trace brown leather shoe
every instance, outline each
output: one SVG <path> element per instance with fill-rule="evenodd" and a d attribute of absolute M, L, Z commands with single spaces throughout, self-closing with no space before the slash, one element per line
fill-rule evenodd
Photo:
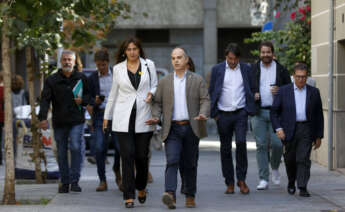
<path fill-rule="evenodd" d="M 141 190 L 139 190 L 138 193 L 138 201 L 142 204 L 144 204 L 146 200 L 146 197 L 147 193 L 145 189 Z"/>
<path fill-rule="evenodd" d="M 195 198 L 194 197 L 186 196 L 185 206 L 188 208 L 195 208 L 196 206 L 195 202 Z"/>
<path fill-rule="evenodd" d="M 107 191 L 107 183 L 105 181 L 101 181 L 99 185 L 96 189 L 97 192 Z"/>
<path fill-rule="evenodd" d="M 248 187 L 244 181 L 238 181 L 237 184 L 240 189 L 240 192 L 243 194 L 248 194 L 250 191 Z"/>
<path fill-rule="evenodd" d="M 168 192 L 164 192 L 162 198 L 162 202 L 170 209 L 176 209 L 176 199 L 173 194 L 172 194 Z"/>
<path fill-rule="evenodd" d="M 229 184 L 231 185 L 228 185 L 227 190 L 226 188 L 225 194 L 234 194 L 234 184 Z"/>
<path fill-rule="evenodd" d="M 122 192 L 124 191 L 122 183 L 122 177 L 120 171 L 114 171 L 115 177 L 115 182 L 121 192 Z"/>
<path fill-rule="evenodd" d="M 150 171 L 148 171 L 148 174 L 147 183 L 153 183 L 153 177 Z"/>

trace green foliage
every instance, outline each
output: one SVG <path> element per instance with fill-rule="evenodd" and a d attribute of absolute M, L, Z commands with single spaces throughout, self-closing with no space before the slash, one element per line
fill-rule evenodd
<path fill-rule="evenodd" d="M 286 24 L 284 30 L 274 31 L 259 32 L 253 33 L 251 37 L 244 40 L 245 43 L 259 43 L 263 41 L 273 41 L 275 48 L 275 55 L 279 62 L 285 66 L 291 72 L 296 62 L 305 62 L 310 68 L 311 62 L 311 30 L 310 21 L 311 17 L 310 6 L 306 4 L 306 6 L 299 8 L 298 11 L 293 11 L 290 15 L 291 20 Z M 255 56 L 259 56 L 259 50 L 250 52 Z"/>
<path fill-rule="evenodd" d="M 106 33 L 115 25 L 117 17 L 129 18 L 130 6 L 126 3 L 114 0 L 17 0 L 10 3 L 0 3 L 0 17 L 7 15 L 11 18 L 8 20 L 9 28 L 8 35 L 16 40 L 17 48 L 20 49 L 26 46 L 31 46 L 43 57 L 44 54 L 52 55 L 58 47 L 70 48 L 70 47 L 87 49 L 95 44 L 96 40 L 102 39 Z M 0 25 L 3 20 L 0 18 Z M 61 32 L 62 26 L 64 30 Z"/>
<path fill-rule="evenodd" d="M 301 3 L 304 5 L 311 5 L 311 0 L 276 0 L 275 5 L 275 9 L 281 9 L 285 11 L 292 9 L 294 9 L 298 8 Z"/>

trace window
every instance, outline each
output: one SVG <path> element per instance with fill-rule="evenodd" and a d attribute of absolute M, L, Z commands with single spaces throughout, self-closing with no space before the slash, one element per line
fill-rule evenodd
<path fill-rule="evenodd" d="M 136 33 L 136 37 L 140 39 L 142 43 L 169 43 L 170 38 L 170 34 L 168 29 L 147 29 L 143 30 L 137 30 Z"/>

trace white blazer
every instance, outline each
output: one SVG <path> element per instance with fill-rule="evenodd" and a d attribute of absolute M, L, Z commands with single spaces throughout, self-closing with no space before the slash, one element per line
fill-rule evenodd
<path fill-rule="evenodd" d="M 157 77 L 155 65 L 151 60 L 140 58 L 141 66 L 141 78 L 137 91 L 132 85 L 127 72 L 127 60 L 124 61 L 118 64 L 113 67 L 113 79 L 112 86 L 105 109 L 104 118 L 106 120 L 112 120 L 112 130 L 118 132 L 128 132 L 129 122 L 131 112 L 135 101 L 136 101 L 136 108 L 135 133 L 149 132 L 155 129 L 151 126 L 144 123 L 152 117 L 151 110 L 151 104 L 145 102 L 148 92 L 151 92 L 154 96 L 157 86 Z M 151 74 L 151 80 L 149 79 Z"/>

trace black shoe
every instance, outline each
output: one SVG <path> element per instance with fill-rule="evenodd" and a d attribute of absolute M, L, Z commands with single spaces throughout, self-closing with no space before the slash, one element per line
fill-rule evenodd
<path fill-rule="evenodd" d="M 61 185 L 60 185 L 58 189 L 58 193 L 68 193 L 69 191 L 69 184 L 63 184 Z"/>
<path fill-rule="evenodd" d="M 287 190 L 290 195 L 294 195 L 296 190 L 296 187 L 294 186 L 291 187 L 289 186 L 288 185 Z"/>
<path fill-rule="evenodd" d="M 96 160 L 95 157 L 91 156 L 87 158 L 87 161 L 91 164 L 96 164 Z"/>
<path fill-rule="evenodd" d="M 144 204 L 145 203 L 147 194 L 145 189 L 144 189 L 140 191 L 138 191 L 138 201 L 142 204 Z"/>
<path fill-rule="evenodd" d="M 300 191 L 299 196 L 304 197 L 310 197 L 311 196 L 309 192 L 308 192 L 306 188 L 300 188 Z"/>
<path fill-rule="evenodd" d="M 128 208 L 134 208 L 134 202 L 132 201 L 128 201 L 130 202 L 125 202 L 125 207 Z"/>
<path fill-rule="evenodd" d="M 80 186 L 79 187 L 78 183 L 72 183 L 71 186 L 71 191 L 77 192 L 81 192 L 82 190 Z"/>
<path fill-rule="evenodd" d="M 292 182 L 289 182 L 288 185 L 287 190 L 290 195 L 294 195 L 296 191 L 295 182 L 296 181 Z"/>

